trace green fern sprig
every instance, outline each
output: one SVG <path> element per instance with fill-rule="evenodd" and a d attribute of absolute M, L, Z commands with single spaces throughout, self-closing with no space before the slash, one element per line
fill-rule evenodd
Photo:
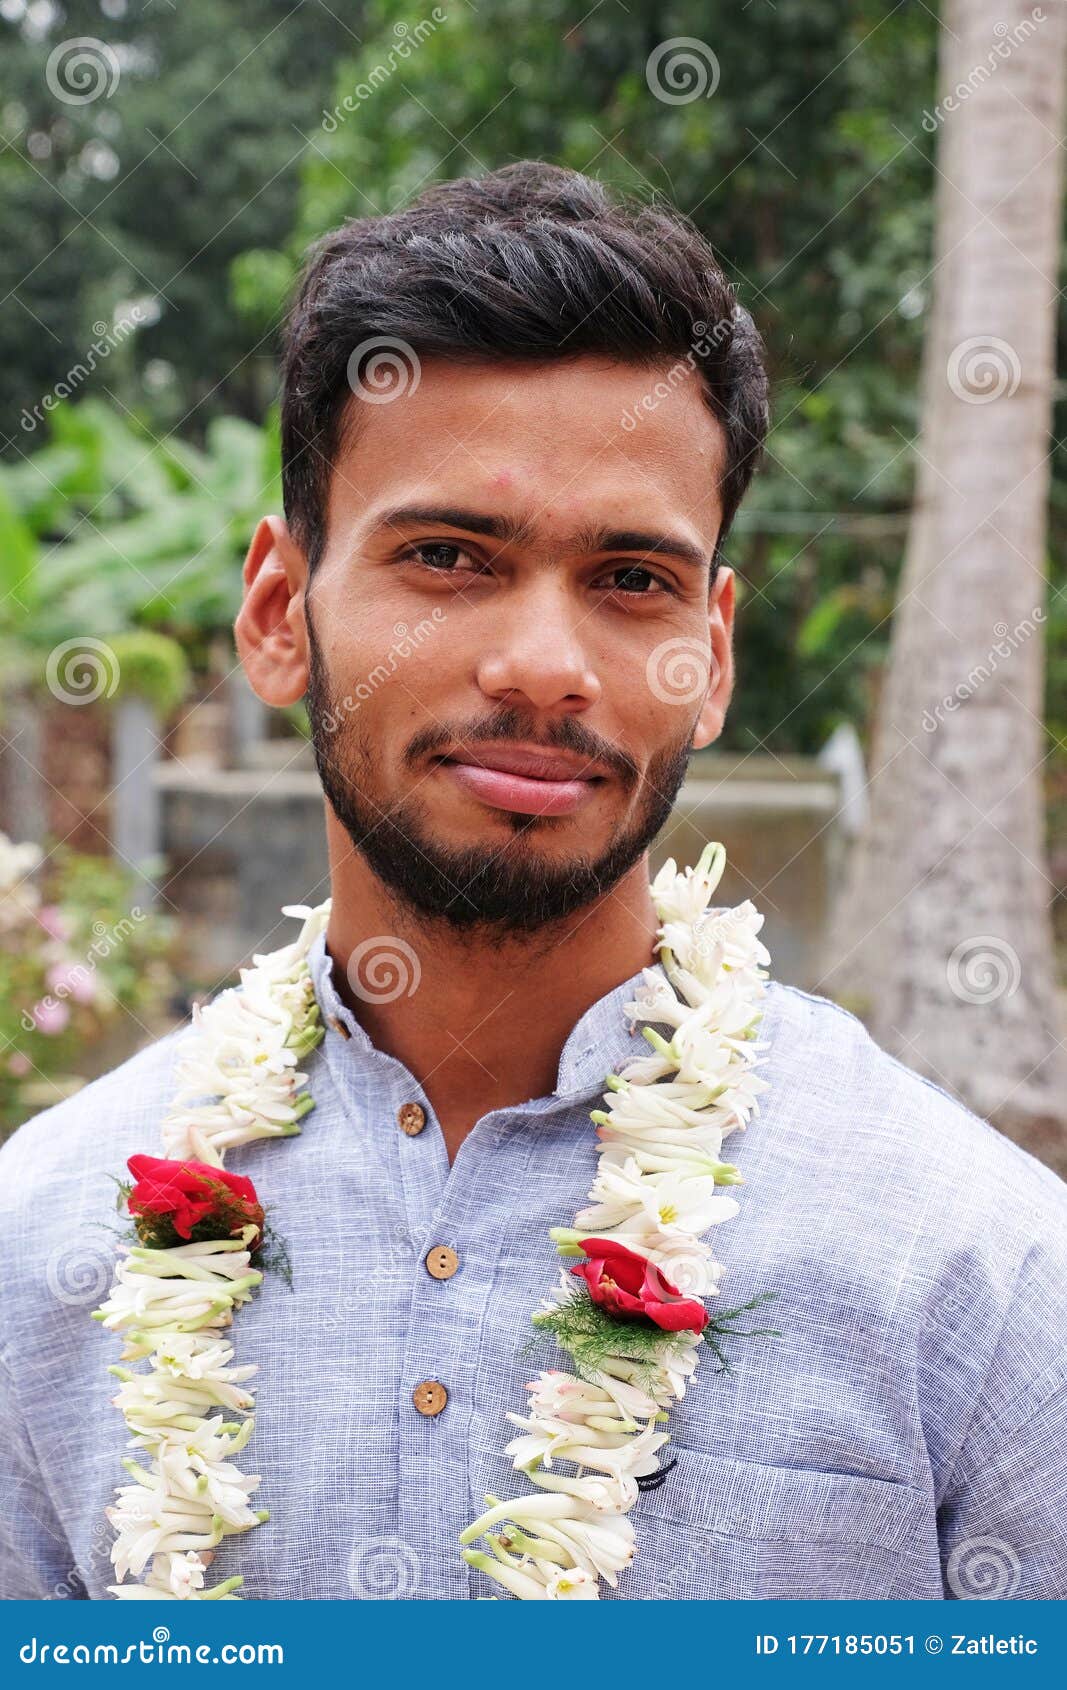
<path fill-rule="evenodd" d="M 537 1330 L 551 1334 L 560 1348 L 570 1355 L 579 1376 L 592 1383 L 607 1364 L 622 1361 L 631 1365 L 634 1383 L 647 1384 L 667 1361 L 683 1354 L 693 1344 L 695 1336 L 692 1332 L 670 1333 L 642 1320 L 628 1320 L 615 1317 L 593 1302 L 586 1288 L 580 1287 L 555 1309 L 533 1313 L 532 1320 Z"/>
<path fill-rule="evenodd" d="M 763 1302 L 775 1299 L 778 1295 L 777 1291 L 760 1292 L 745 1303 L 733 1309 L 719 1312 L 711 1317 L 702 1335 L 715 1354 L 720 1364 L 716 1371 L 728 1373 L 732 1371 L 730 1363 L 719 1342 L 720 1338 L 725 1336 L 760 1337 L 777 1337 L 782 1335 L 778 1329 L 744 1329 L 730 1324 L 743 1313 L 753 1310 Z"/>
<path fill-rule="evenodd" d="M 593 1302 L 586 1288 L 578 1288 L 555 1309 L 536 1312 L 531 1318 L 539 1333 L 550 1333 L 560 1348 L 570 1355 L 578 1375 L 592 1383 L 607 1363 L 623 1362 L 630 1365 L 632 1382 L 648 1387 L 661 1367 L 684 1354 L 698 1338 L 692 1331 L 665 1332 L 649 1321 L 618 1318 Z M 777 1329 L 739 1327 L 733 1323 L 743 1314 L 776 1297 L 778 1292 L 761 1292 L 738 1307 L 713 1314 L 701 1335 L 719 1360 L 718 1372 L 731 1372 L 731 1367 L 720 1341 L 724 1337 L 781 1337 Z"/>

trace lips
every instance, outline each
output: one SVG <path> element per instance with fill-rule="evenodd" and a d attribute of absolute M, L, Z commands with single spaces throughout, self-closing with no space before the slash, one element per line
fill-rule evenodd
<path fill-rule="evenodd" d="M 590 759 L 537 750 L 533 748 L 501 747 L 475 748 L 469 751 L 465 750 L 454 755 L 446 755 L 443 761 L 483 768 L 536 780 L 562 781 L 602 779 L 605 775 L 602 766 Z"/>
<path fill-rule="evenodd" d="M 557 816 L 569 814 L 584 805 L 604 780 L 601 765 L 530 748 L 482 748 L 453 757 L 438 757 L 435 765 L 467 793 L 493 808 L 531 815 Z"/>

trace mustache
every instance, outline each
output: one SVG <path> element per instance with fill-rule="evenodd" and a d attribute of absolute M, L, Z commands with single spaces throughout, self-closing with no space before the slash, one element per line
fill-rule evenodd
<path fill-rule="evenodd" d="M 439 723 L 429 724 L 414 735 L 407 748 L 406 757 L 413 765 L 425 757 L 453 745 L 476 745 L 480 743 L 516 741 L 535 745 L 544 750 L 568 751 L 588 760 L 602 763 L 629 785 L 639 777 L 639 767 L 629 755 L 594 734 L 573 716 L 562 717 L 549 724 L 539 732 L 532 724 L 528 714 L 513 707 L 507 707 L 477 720 L 451 730 Z"/>

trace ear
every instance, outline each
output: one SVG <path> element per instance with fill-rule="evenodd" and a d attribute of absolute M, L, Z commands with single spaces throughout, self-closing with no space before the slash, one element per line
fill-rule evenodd
<path fill-rule="evenodd" d="M 306 692 L 308 672 L 308 650 L 304 603 L 307 581 L 306 556 L 294 541 L 283 518 L 274 514 L 259 520 L 243 568 L 244 591 L 242 605 L 235 622 L 235 636 L 238 653 L 250 685 L 262 701 L 278 708 L 297 702 Z"/>
<path fill-rule="evenodd" d="M 721 734 L 733 687 L 734 675 L 732 644 L 735 604 L 735 586 L 733 570 L 721 565 L 709 598 L 709 630 L 711 650 L 711 669 L 708 692 L 698 717 L 693 737 L 693 749 L 700 749 L 716 740 Z"/>

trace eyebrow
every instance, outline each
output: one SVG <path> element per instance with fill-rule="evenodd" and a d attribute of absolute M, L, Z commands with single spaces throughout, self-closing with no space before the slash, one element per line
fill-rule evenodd
<path fill-rule="evenodd" d="M 708 554 L 701 548 L 675 535 L 654 533 L 638 530 L 611 530 L 604 527 L 584 531 L 578 535 L 579 549 L 588 552 L 637 552 L 647 555 L 673 556 L 700 569 L 705 569 L 709 562 Z"/>
<path fill-rule="evenodd" d="M 530 544 L 535 527 L 532 521 L 446 506 L 405 506 L 383 512 L 377 523 L 378 527 L 396 527 L 440 524 L 493 538 L 508 544 L 519 545 Z M 634 552 L 646 555 L 671 556 L 702 570 L 709 566 L 709 556 L 698 546 L 675 535 L 635 530 L 615 530 L 599 526 L 580 530 L 575 539 L 576 549 L 585 553 L 614 552 Z"/>

